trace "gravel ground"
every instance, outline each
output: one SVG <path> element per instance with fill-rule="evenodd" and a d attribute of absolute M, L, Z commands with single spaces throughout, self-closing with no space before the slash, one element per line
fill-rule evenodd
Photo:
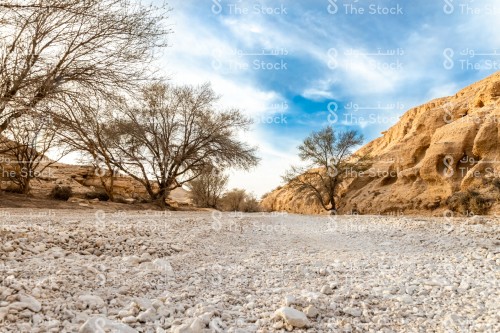
<path fill-rule="evenodd" d="M 275 332 L 291 330 L 300 332 L 500 332 L 500 292 L 499 288 L 500 240 L 499 220 L 492 217 L 458 218 L 424 218 L 393 216 L 308 216 L 277 214 L 222 214 L 218 212 L 110 212 L 91 210 L 45 210 L 5 209 L 0 211 L 0 332 L 29 332 Z"/>

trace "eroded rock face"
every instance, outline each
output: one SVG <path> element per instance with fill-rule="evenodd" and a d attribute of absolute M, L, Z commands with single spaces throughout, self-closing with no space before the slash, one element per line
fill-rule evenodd
<path fill-rule="evenodd" d="M 500 71 L 493 75 L 468 87 L 463 89 L 453 96 L 433 100 L 423 105 L 410 109 L 401 117 L 399 122 L 376 139 L 361 148 L 360 153 L 368 153 L 373 157 L 374 163 L 371 169 L 364 175 L 345 185 L 343 196 L 338 205 L 340 213 L 348 213 L 355 209 L 362 213 L 401 213 L 429 211 L 444 209 L 446 199 L 453 193 L 476 187 L 486 179 L 500 177 L 500 136 L 499 132 L 500 120 Z M 315 214 L 324 212 L 314 198 L 302 195 L 296 195 L 285 185 L 283 188 L 274 191 L 263 200 L 262 205 L 267 210 L 285 211 L 310 214 Z"/>
<path fill-rule="evenodd" d="M 109 188 L 110 181 L 110 177 L 105 177 L 101 178 L 103 170 L 97 169 L 91 166 L 79 165 L 73 165 L 62 163 L 53 163 L 41 172 L 39 172 L 39 177 L 31 181 L 30 185 L 31 189 L 30 194 L 37 196 L 44 197 L 48 195 L 55 186 L 66 186 L 71 187 L 73 196 L 81 198 L 90 192 L 100 191 L 104 191 L 102 180 L 104 180 Z M 124 174 L 120 174 L 114 177 L 113 182 L 114 195 L 119 196 L 132 203 L 139 199 L 147 199 L 149 196 L 144 187 L 140 182 Z M 189 197 L 189 192 L 181 188 L 177 188 L 170 193 L 169 199 L 171 204 L 186 205 L 190 205 L 191 201 Z M 0 155 L 0 165 L 10 171 L 14 160 L 8 154 Z M 17 187 L 12 182 L 7 179 L 0 176 L 0 190 L 6 190 Z"/>

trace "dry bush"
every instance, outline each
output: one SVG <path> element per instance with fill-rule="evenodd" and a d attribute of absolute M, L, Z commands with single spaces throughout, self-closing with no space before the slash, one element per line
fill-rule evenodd
<path fill-rule="evenodd" d="M 228 176 L 221 171 L 213 167 L 207 167 L 199 177 L 188 183 L 188 187 L 191 189 L 190 196 L 196 206 L 206 208 L 216 208 L 228 182 Z"/>
<path fill-rule="evenodd" d="M 247 197 L 246 197 L 242 207 L 242 211 L 245 212 L 257 212 L 261 211 L 261 209 L 259 203 L 256 198 L 252 195 L 248 195 L 247 193 Z"/>
<path fill-rule="evenodd" d="M 226 211 L 256 212 L 261 211 L 260 206 L 257 200 L 254 195 L 248 193 L 242 189 L 233 189 L 233 190 L 226 192 L 220 201 L 219 209 Z"/>
<path fill-rule="evenodd" d="M 453 211 L 465 215 L 482 215 L 488 212 L 489 206 L 489 200 L 481 195 L 479 192 L 473 190 L 469 190 L 465 192 L 459 192 L 455 193 L 449 197 L 446 201 L 448 208 Z"/>
<path fill-rule="evenodd" d="M 90 200 L 95 199 L 99 199 L 99 201 L 109 201 L 110 198 L 108 194 L 103 190 L 104 191 L 94 191 L 88 192 L 85 194 L 85 198 Z"/>
<path fill-rule="evenodd" d="M 71 187 L 67 186 L 62 186 L 56 185 L 51 191 L 49 196 L 53 199 L 58 200 L 67 201 L 72 195 L 72 191 Z"/>

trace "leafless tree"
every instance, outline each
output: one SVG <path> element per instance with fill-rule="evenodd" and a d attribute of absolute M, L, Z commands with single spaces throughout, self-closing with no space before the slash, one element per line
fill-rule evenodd
<path fill-rule="evenodd" d="M 198 207 L 213 208 L 217 208 L 221 197 L 228 183 L 228 176 L 218 169 L 210 166 L 207 166 L 205 170 L 195 179 L 188 183 L 192 200 Z"/>
<path fill-rule="evenodd" d="M 47 152 L 57 144 L 56 131 L 52 123 L 50 118 L 43 115 L 30 113 L 22 116 L 13 120 L 10 125 L 0 138 L 0 145 L 5 157 L 5 161 L 0 167 L 2 174 L 2 178 L 9 180 L 16 185 L 20 193 L 29 194 L 30 190 L 30 184 L 32 180 L 41 178 L 50 179 L 50 166 L 58 160 L 56 159 L 50 159 L 46 156 Z M 59 159 L 65 155 L 68 151 L 60 148 L 57 152 Z"/>
<path fill-rule="evenodd" d="M 307 137 L 299 147 L 299 156 L 302 161 L 308 162 L 308 166 L 302 167 L 294 166 L 287 172 L 283 178 L 291 188 L 298 192 L 314 195 L 323 208 L 332 213 L 336 213 L 336 201 L 339 187 L 343 181 L 349 178 L 356 177 L 360 172 L 365 171 L 371 166 L 369 155 L 358 156 L 352 151 L 363 142 L 363 136 L 352 130 L 343 132 L 335 135 L 333 128 L 330 125 L 321 130 L 313 132 Z"/>
<path fill-rule="evenodd" d="M 95 176 L 100 179 L 101 185 L 111 201 L 114 201 L 114 183 L 115 179 L 118 175 L 117 169 L 114 165 L 109 152 L 111 141 L 110 137 L 114 131 L 110 128 L 114 122 L 113 113 L 106 101 L 94 101 L 90 104 L 76 101 L 53 113 L 53 120 L 58 129 L 57 134 L 62 144 L 79 152 L 81 155 L 81 161 L 90 161 L 94 168 Z"/>
<path fill-rule="evenodd" d="M 137 0 L 0 0 L 0 133 L 4 131 L 12 120 L 20 117 L 29 110 L 39 111 L 48 105 L 54 109 L 61 103 L 67 104 L 71 100 L 79 100 L 129 91 L 149 76 L 148 63 L 154 56 L 154 50 L 158 47 L 165 46 L 165 38 L 169 31 L 164 24 L 168 10 L 166 5 L 146 6 Z"/>
<path fill-rule="evenodd" d="M 249 129 L 251 120 L 235 109 L 219 110 L 216 104 L 219 98 L 208 84 L 197 87 L 187 86 L 178 87 L 161 83 L 157 83 L 145 87 L 139 107 L 121 109 L 111 127 L 112 132 L 110 136 L 112 141 L 108 150 L 109 156 L 115 167 L 142 183 L 152 200 L 157 200 L 162 206 L 172 190 L 197 178 L 208 165 L 220 168 L 228 168 L 232 167 L 247 169 L 257 164 L 258 160 L 254 149 L 238 139 L 238 133 Z"/>

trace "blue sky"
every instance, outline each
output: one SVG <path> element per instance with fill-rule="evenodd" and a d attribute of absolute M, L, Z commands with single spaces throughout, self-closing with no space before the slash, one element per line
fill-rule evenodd
<path fill-rule="evenodd" d="M 221 107 L 238 107 L 255 120 L 252 131 L 241 135 L 243 139 L 259 147 L 260 166 L 249 172 L 231 171 L 230 186 L 245 188 L 259 196 L 279 185 L 286 168 L 298 162 L 297 147 L 307 134 L 331 123 L 336 129 L 355 129 L 364 134 L 367 143 L 395 123 L 406 110 L 434 98 L 451 95 L 460 89 L 495 72 L 500 69 L 500 2 L 493 0 L 320 0 L 295 1 L 289 0 L 171 0 L 170 22 L 173 33 L 170 37 L 170 46 L 161 54 L 160 65 L 172 82 L 180 84 L 198 84 L 209 81 L 222 97 Z"/>

